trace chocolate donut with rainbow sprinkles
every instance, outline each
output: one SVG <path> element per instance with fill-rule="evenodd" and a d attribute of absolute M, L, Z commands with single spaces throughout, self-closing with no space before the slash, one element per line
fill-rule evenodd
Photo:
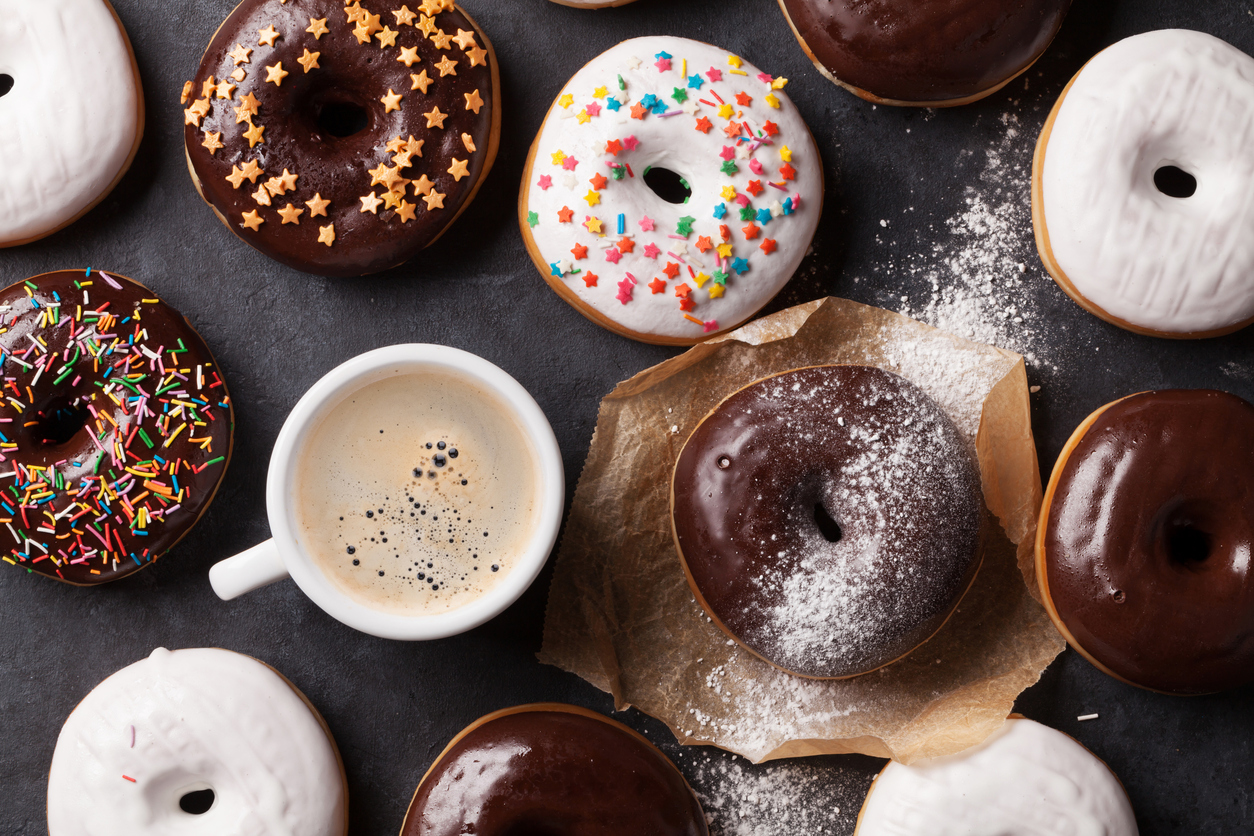
<path fill-rule="evenodd" d="M 803 118 L 783 90 L 788 81 L 760 71 L 740 57 L 704 43 L 677 37 L 646 37 L 623 42 L 589 62 L 562 88 L 531 149 L 519 199 L 520 225 L 529 254 L 551 288 L 589 319 L 621 335 L 656 344 L 691 345 L 749 320 L 783 288 L 807 253 L 822 210 L 823 174 L 817 148 Z"/>

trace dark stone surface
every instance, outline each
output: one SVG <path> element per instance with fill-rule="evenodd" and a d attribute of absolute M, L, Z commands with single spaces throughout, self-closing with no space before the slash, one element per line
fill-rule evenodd
<path fill-rule="evenodd" d="M 99 680 L 159 647 L 220 646 L 258 656 L 288 675 L 324 713 L 346 759 L 353 834 L 395 834 L 418 779 L 453 734 L 487 711 L 526 701 L 563 700 L 609 712 L 610 699 L 574 677 L 537 663 L 548 573 L 506 614 L 467 635 L 439 642 L 406 644 L 365 637 L 328 618 L 288 581 L 224 604 L 209 590 L 209 566 L 268 537 L 262 490 L 270 450 L 284 417 L 303 391 L 332 366 L 364 350 L 407 340 L 443 343 L 473 351 L 502 366 L 531 391 L 554 423 L 572 490 L 592 434 L 599 399 L 618 382 L 675 352 L 629 342 L 590 324 L 548 289 L 524 252 L 515 217 L 515 195 L 527 149 L 551 100 L 575 69 L 617 41 L 644 34 L 678 34 L 715 42 L 792 81 L 787 90 L 809 120 L 824 156 L 829 188 L 813 254 L 772 310 L 829 293 L 889 307 L 923 309 L 934 292 L 925 264 L 945 257 L 954 218 L 967 209 L 972 190 L 998 191 L 987 171 L 995 153 L 1024 165 L 1049 108 L 1069 77 L 1099 48 L 1142 30 L 1179 26 L 1211 32 L 1254 54 L 1254 13 L 1247 1 L 1114 0 L 1077 3 L 1055 44 L 1027 77 L 982 103 L 941 113 L 873 108 L 831 85 L 812 68 L 769 0 L 644 0 L 615 10 L 580 11 L 537 0 L 468 0 L 468 10 L 490 34 L 503 70 L 504 130 L 500 156 L 482 194 L 443 240 L 407 265 L 371 279 L 329 280 L 302 275 L 259 256 L 224 228 L 194 193 L 183 160 L 179 91 L 196 70 L 202 48 L 233 4 L 228 0 L 117 0 L 117 9 L 135 45 L 148 103 L 147 132 L 136 163 L 109 198 L 78 223 L 41 242 L 0 252 L 0 279 L 7 284 L 44 271 L 93 265 L 143 280 L 196 324 L 225 369 L 237 406 L 238 446 L 223 489 L 205 519 L 171 555 L 130 579 L 96 589 L 76 589 L 0 566 L 0 669 L 1 833 L 42 834 L 47 769 L 62 721 Z M 1075 736 L 1110 764 L 1127 785 L 1144 834 L 1247 833 L 1254 829 L 1254 699 L 1249 692 L 1185 699 L 1143 692 L 1106 677 L 1069 650 L 1019 702 L 1022 712 Z M 1218 340 L 1173 343 L 1125 333 L 1082 312 L 1047 279 L 1032 246 L 1026 187 L 1000 198 L 1019 208 L 1000 243 L 1026 263 L 1023 332 L 1006 325 L 1006 347 L 1033 350 L 1034 426 L 1045 473 L 1075 425 L 1095 407 L 1124 394 L 1153 387 L 1215 387 L 1254 399 L 1254 329 Z M 820 832 L 848 833 L 877 762 L 856 756 L 746 769 L 711 750 L 679 751 L 662 725 L 631 711 L 622 717 L 660 742 L 706 795 L 727 790 L 726 773 L 771 789 L 739 810 L 735 791 L 708 807 L 720 822 L 761 825 L 763 834 Z M 770 779 L 787 773 L 791 796 Z M 941 270 L 941 290 L 960 279 Z"/>

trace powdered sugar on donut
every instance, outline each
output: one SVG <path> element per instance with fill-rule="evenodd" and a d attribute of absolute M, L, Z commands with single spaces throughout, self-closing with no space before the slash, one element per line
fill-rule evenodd
<path fill-rule="evenodd" d="M 545 121 L 524 186 L 525 225 L 552 281 L 559 280 L 586 305 L 637 334 L 694 341 L 730 328 L 753 315 L 783 287 L 805 255 L 820 217 L 823 179 L 818 151 L 803 120 L 783 90 L 786 80 L 773 78 L 734 55 L 700 42 L 675 37 L 650 37 L 623 42 L 590 62 L 567 83 Z M 690 192 L 686 203 L 668 203 L 645 182 L 646 173 L 656 168 L 680 177 Z"/>

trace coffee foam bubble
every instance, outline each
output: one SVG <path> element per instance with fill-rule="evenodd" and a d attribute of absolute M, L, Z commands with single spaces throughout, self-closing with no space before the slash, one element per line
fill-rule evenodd
<path fill-rule="evenodd" d="M 334 406 L 314 428 L 295 467 L 295 493 L 299 541 L 325 576 L 351 598 L 372 609 L 404 615 L 432 615 L 452 610 L 482 596 L 512 570 L 539 522 L 539 457 L 521 426 L 500 399 L 460 377 L 412 372 L 369 383 Z"/>

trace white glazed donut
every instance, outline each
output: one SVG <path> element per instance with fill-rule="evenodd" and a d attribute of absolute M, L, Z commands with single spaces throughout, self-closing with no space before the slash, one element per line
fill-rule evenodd
<path fill-rule="evenodd" d="M 1107 836 L 1137 836 L 1135 816 L 1121 783 L 1105 764 L 1069 736 L 1030 720 L 1012 718 L 984 743 L 957 755 L 905 766 L 891 761 L 876 779 L 859 815 L 855 836 L 1076 836 L 1081 833 Z"/>
<path fill-rule="evenodd" d="M 150 657 L 122 669 L 99 684 L 69 716 L 58 739 L 49 773 L 48 802 L 48 836 L 196 836 L 343 836 L 347 828 L 347 801 L 342 767 L 335 747 L 319 716 L 292 685 L 265 664 L 242 654 L 211 649 L 155 650 Z"/>
<path fill-rule="evenodd" d="M 1033 211 L 1038 247 L 1047 268 L 1061 287 L 1086 309 L 1109 322 L 1140 333 L 1181 338 L 1215 336 L 1236 330 L 1254 321 L 1254 59 L 1214 36 L 1186 30 L 1161 30 L 1130 37 L 1099 53 L 1074 77 L 1055 106 L 1037 145 L 1033 182 Z M 1188 192 L 1189 176 L 1195 179 L 1196 191 L 1186 198 Z M 1164 178 L 1175 173 L 1183 189 Z"/>
<path fill-rule="evenodd" d="M 0 75 L 1 89 L 8 87 L 0 102 L 0 248 L 21 244 L 44 237 L 72 223 L 105 197 L 129 167 L 142 137 L 143 103 L 138 72 L 127 36 L 107 0 L 0 0 Z"/>
<path fill-rule="evenodd" d="M 551 286 L 590 319 L 622 335 L 659 344 L 691 344 L 743 323 L 774 297 L 795 272 L 813 238 L 822 207 L 823 175 L 817 148 L 803 119 L 783 90 L 786 79 L 774 79 L 736 56 L 707 44 L 678 37 L 646 37 L 622 42 L 588 63 L 567 83 L 551 109 L 533 145 L 520 195 L 520 221 L 529 253 Z M 682 191 L 681 177 L 691 193 L 686 203 L 667 203 L 644 179 L 654 169 Z"/>

